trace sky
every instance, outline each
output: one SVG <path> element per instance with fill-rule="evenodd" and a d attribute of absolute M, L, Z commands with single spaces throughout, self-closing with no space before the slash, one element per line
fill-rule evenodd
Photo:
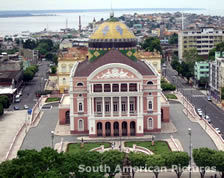
<path fill-rule="evenodd" d="M 5 0 L 0 0 L 0 10 L 39 10 L 62 9 L 109 9 L 111 6 L 111 1 L 112 1 L 112 7 L 115 8 L 200 8 L 213 9 L 211 10 L 218 9 L 224 9 L 224 0 Z"/>

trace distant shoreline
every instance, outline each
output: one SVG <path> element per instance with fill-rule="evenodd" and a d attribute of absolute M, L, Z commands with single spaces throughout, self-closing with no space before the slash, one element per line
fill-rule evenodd
<path fill-rule="evenodd" d="M 0 12 L 0 18 L 8 18 L 23 17 L 34 17 L 38 16 L 36 17 L 43 16 L 58 16 L 54 14 L 40 14 L 36 15 L 32 14 L 1 14 Z"/>
<path fill-rule="evenodd" d="M 110 9 L 67 9 L 65 10 L 22 10 L 20 11 L 16 10 L 0 11 L 0 18 L 6 18 L 21 17 L 25 17 L 42 16 L 54 16 L 55 13 L 76 13 L 95 12 L 108 12 L 112 10 Z M 113 9 L 113 11 L 139 11 L 162 11 L 171 11 L 175 12 L 188 11 L 194 11 L 207 10 L 203 8 L 119 8 L 117 9 Z M 53 15 L 51 14 L 54 13 Z"/>

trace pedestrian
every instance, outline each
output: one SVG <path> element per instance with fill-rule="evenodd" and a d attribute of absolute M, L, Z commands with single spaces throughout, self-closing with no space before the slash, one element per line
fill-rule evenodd
<path fill-rule="evenodd" d="M 214 178 L 217 178 L 217 174 L 215 174 Z"/>

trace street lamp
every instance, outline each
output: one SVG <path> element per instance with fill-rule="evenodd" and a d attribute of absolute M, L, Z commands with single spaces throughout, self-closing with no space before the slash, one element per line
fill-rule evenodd
<path fill-rule="evenodd" d="M 54 131 L 51 131 L 51 136 L 52 146 L 52 150 L 54 147 L 54 142 L 53 144 L 54 138 Z"/>
<path fill-rule="evenodd" d="M 191 166 L 192 152 L 192 147 L 191 138 L 192 132 L 191 128 L 188 128 L 189 142 L 189 153 L 190 157 L 189 166 L 190 164 L 189 178 L 191 178 L 192 164 Z"/>

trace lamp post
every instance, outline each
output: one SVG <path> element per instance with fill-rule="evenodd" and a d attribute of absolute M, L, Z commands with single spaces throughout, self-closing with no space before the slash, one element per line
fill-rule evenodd
<path fill-rule="evenodd" d="M 192 164 L 191 166 L 192 152 L 192 147 L 191 138 L 192 132 L 191 128 L 188 128 L 189 142 L 189 152 L 190 158 L 189 162 L 190 168 L 189 174 L 189 178 L 191 178 Z"/>
<path fill-rule="evenodd" d="M 52 145 L 52 149 L 54 149 L 54 142 L 53 144 L 54 138 L 54 131 L 51 131 L 51 137 Z"/>

